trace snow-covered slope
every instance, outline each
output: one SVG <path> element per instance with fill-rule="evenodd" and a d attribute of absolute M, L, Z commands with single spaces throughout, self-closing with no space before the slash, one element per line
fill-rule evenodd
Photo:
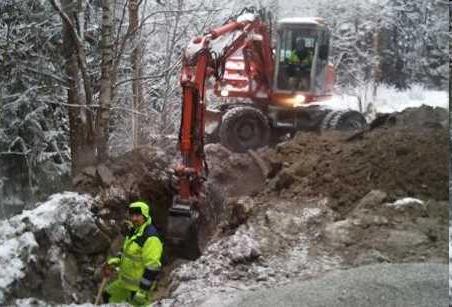
<path fill-rule="evenodd" d="M 77 297 L 82 297 L 84 291 L 76 277 L 81 275 L 77 263 L 85 257 L 86 253 L 95 253 L 107 249 L 108 241 L 104 240 L 95 223 L 95 219 L 90 209 L 94 201 L 90 196 L 69 192 L 52 195 L 48 201 L 37 205 L 35 209 L 25 211 L 21 214 L 0 223 L 0 262 L 2 269 L 0 276 L 0 305 L 10 304 L 12 298 L 35 296 L 39 298 L 46 298 L 47 302 L 78 301 Z"/>

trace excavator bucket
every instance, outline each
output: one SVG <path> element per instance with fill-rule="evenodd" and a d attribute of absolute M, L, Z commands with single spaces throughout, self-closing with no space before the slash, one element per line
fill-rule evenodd
<path fill-rule="evenodd" d="M 199 257 L 201 253 L 198 241 L 198 213 L 189 206 L 183 204 L 179 204 L 173 200 L 173 204 L 169 211 L 166 234 L 167 242 L 172 253 L 178 257 L 186 259 L 193 260 Z"/>

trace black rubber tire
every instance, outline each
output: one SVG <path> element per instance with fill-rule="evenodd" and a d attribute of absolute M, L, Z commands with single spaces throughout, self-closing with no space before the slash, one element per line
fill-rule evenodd
<path fill-rule="evenodd" d="M 330 112 L 326 114 L 326 115 L 321 122 L 321 130 L 327 130 L 331 129 L 330 126 L 331 126 L 331 122 L 336 115 L 338 111 L 330 111 Z"/>
<path fill-rule="evenodd" d="M 332 129 L 342 131 L 346 131 L 361 130 L 367 128 L 367 122 L 364 116 L 360 112 L 352 110 L 341 110 L 339 111 L 335 111 L 331 117 L 328 123 L 324 123 L 327 125 L 327 129 Z"/>
<path fill-rule="evenodd" d="M 268 145 L 270 134 L 270 126 L 267 118 L 259 109 L 248 106 L 238 106 L 229 110 L 224 114 L 220 128 L 220 142 L 226 147 L 235 152 L 244 152 L 250 149 L 254 149 Z"/>

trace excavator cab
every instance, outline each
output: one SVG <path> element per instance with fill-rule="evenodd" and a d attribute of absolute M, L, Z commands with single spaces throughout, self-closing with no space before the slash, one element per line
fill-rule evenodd
<path fill-rule="evenodd" d="M 325 80 L 328 67 L 329 35 L 328 29 L 321 18 L 287 18 L 280 21 L 278 25 L 277 47 L 275 57 L 274 83 L 273 88 L 274 93 L 289 93 L 299 92 L 308 93 L 314 95 L 321 95 L 327 90 Z"/>

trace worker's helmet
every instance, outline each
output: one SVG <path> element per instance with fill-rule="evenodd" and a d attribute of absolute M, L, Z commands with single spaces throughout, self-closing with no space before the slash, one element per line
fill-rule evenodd
<path fill-rule="evenodd" d="M 150 217 L 149 207 L 146 203 L 139 201 L 138 202 L 134 202 L 129 205 L 129 212 L 130 214 L 134 213 L 138 213 L 144 216 L 146 219 L 147 221 Z"/>

